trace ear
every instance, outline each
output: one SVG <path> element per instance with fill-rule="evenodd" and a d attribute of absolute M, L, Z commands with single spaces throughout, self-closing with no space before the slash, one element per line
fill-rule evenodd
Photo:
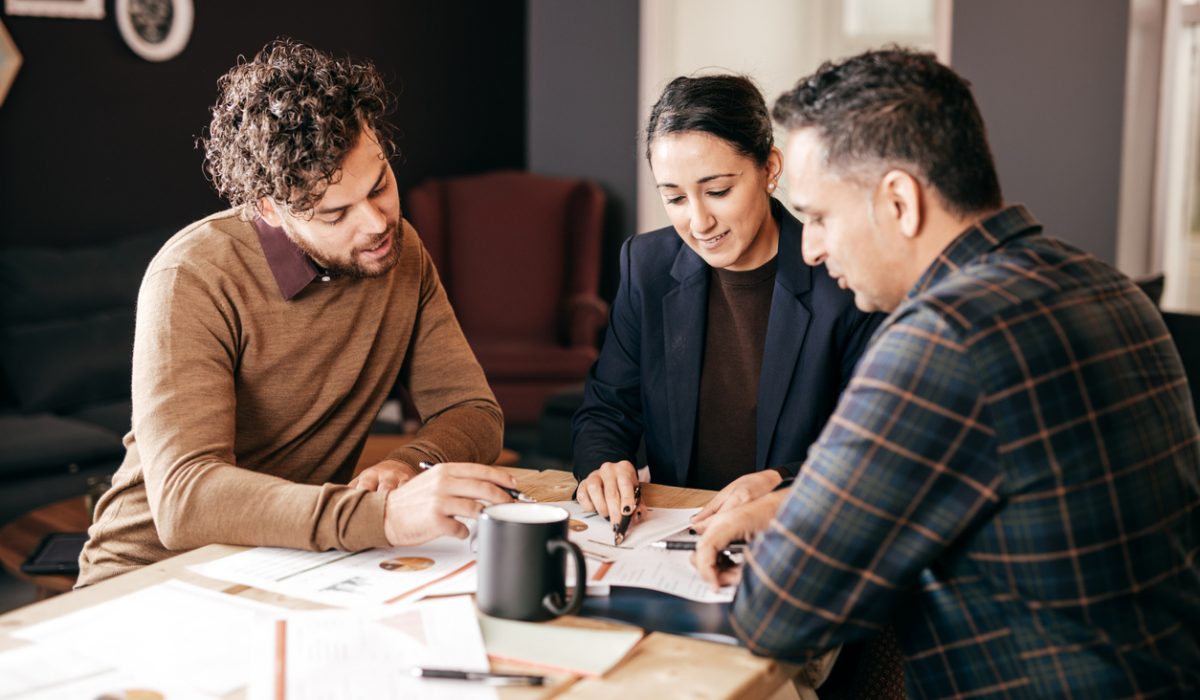
<path fill-rule="evenodd" d="M 767 158 L 766 165 L 766 172 L 768 183 L 773 183 L 777 185 L 783 171 L 783 158 L 782 153 L 778 147 L 773 146 Z"/>
<path fill-rule="evenodd" d="M 907 238 L 915 238 L 922 228 L 924 213 L 922 206 L 920 182 L 910 174 L 902 170 L 895 169 L 887 172 L 881 180 L 879 189 L 883 215 L 897 223 L 900 232 Z M 875 210 L 880 211 L 879 202 Z"/>
<path fill-rule="evenodd" d="M 270 225 L 277 228 L 281 227 L 282 223 L 280 212 L 273 201 L 266 197 L 261 197 L 256 206 L 261 217 Z"/>

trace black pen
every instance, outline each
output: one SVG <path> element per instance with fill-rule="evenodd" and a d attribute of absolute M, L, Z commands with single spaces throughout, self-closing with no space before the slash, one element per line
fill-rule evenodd
<path fill-rule="evenodd" d="M 634 513 L 640 505 L 640 498 L 641 488 L 639 482 L 634 489 L 634 507 L 629 512 L 622 515 L 618 524 L 614 526 L 614 545 L 619 545 L 624 541 Z"/>
<path fill-rule="evenodd" d="M 540 686 L 545 684 L 545 676 L 509 673 L 500 673 L 431 668 L 414 668 L 412 672 L 415 677 L 427 679 L 456 680 L 481 682 L 489 685 L 506 686 Z"/>
<path fill-rule="evenodd" d="M 695 541 L 680 541 L 664 540 L 651 543 L 651 547 L 669 550 L 674 550 L 695 551 L 697 542 Z M 736 553 L 743 552 L 746 546 L 745 541 L 735 541 L 726 546 L 723 550 L 728 553 Z"/>
<path fill-rule="evenodd" d="M 525 494 L 517 489 L 505 487 L 499 487 L 514 499 L 521 502 L 532 503 L 537 503 L 537 500 Z M 418 467 L 423 471 L 431 469 L 437 465 L 424 461 L 418 462 Z"/>

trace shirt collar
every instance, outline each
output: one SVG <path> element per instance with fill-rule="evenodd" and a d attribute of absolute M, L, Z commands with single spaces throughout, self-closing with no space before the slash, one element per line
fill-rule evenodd
<path fill-rule="evenodd" d="M 290 239 L 282 228 L 269 225 L 263 218 L 257 217 L 253 223 L 266 259 L 284 299 L 289 301 L 302 291 L 306 286 L 325 273 Z"/>
<path fill-rule="evenodd" d="M 908 292 L 907 299 L 911 299 L 921 294 L 942 279 L 989 252 L 1001 246 L 1013 238 L 1040 233 L 1043 227 L 1023 205 L 1018 204 L 1009 206 L 974 224 L 947 246 Z"/>

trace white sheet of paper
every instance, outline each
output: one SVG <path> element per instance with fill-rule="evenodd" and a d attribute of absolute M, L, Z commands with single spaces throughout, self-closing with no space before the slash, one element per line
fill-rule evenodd
<path fill-rule="evenodd" d="M 589 563 L 589 588 L 592 583 L 651 589 L 702 603 L 723 603 L 732 601 L 736 590 L 736 586 L 725 586 L 715 591 L 700 576 L 690 562 L 691 551 L 674 551 L 645 548 L 623 554 L 609 565 L 600 565 L 595 568 Z"/>
<path fill-rule="evenodd" d="M 189 568 L 201 575 L 246 585 L 328 605 L 343 607 L 382 604 L 409 595 L 420 588 L 454 573 L 473 562 L 469 541 L 443 537 L 417 547 L 376 549 L 353 553 L 339 551 L 315 552 L 282 548 L 259 547 Z"/>
<path fill-rule="evenodd" d="M 33 644 L 0 654 L 0 700 L 77 700 L 87 698 L 154 697 L 133 694 L 137 692 L 156 692 L 159 697 L 183 700 L 217 700 L 218 696 L 201 693 L 182 686 L 177 682 L 167 679 L 136 675 L 115 669 L 111 664 L 84 656 L 73 651 L 67 652 L 56 646 L 45 644 Z"/>
<path fill-rule="evenodd" d="M 497 696 L 493 687 L 471 682 L 431 681 L 414 678 L 411 671 L 415 666 L 481 671 L 490 670 L 473 603 L 468 596 L 425 601 L 397 608 L 333 610 L 290 613 L 268 626 L 268 644 L 259 644 L 258 668 L 271 670 L 256 677 L 248 697 L 264 699 L 281 697 L 276 688 L 281 657 L 284 685 L 282 696 L 290 700 L 344 700 L 406 698 L 494 700 Z"/>
<path fill-rule="evenodd" d="M 624 586 L 651 589 L 700 602 L 730 602 L 736 587 L 730 586 L 714 591 L 700 577 L 690 562 L 690 552 L 661 550 L 648 545 L 663 539 L 695 539 L 678 535 L 689 529 L 691 517 L 701 509 L 646 508 L 646 518 L 630 530 L 627 539 L 618 547 L 612 545 L 612 526 L 608 521 L 594 513 L 586 513 L 576 501 L 549 503 L 564 508 L 571 514 L 570 539 L 580 546 L 587 558 L 589 592 L 594 588 L 601 591 L 603 586 Z"/>
<path fill-rule="evenodd" d="M 562 507 L 570 513 L 570 538 L 586 552 L 602 557 L 612 557 L 623 551 L 631 551 L 685 530 L 690 526 L 690 519 L 701 508 L 687 508 L 681 509 L 644 507 L 645 516 L 641 521 L 637 521 L 629 528 L 625 541 L 618 547 L 613 544 L 612 523 L 593 512 L 586 512 L 576 501 L 547 502 L 547 504 Z"/>
<path fill-rule="evenodd" d="M 62 649 L 106 663 L 134 678 L 149 676 L 173 679 L 183 686 L 214 695 L 223 695 L 245 686 L 252 675 L 253 631 L 257 625 L 276 616 L 279 608 L 209 590 L 179 581 L 172 580 L 17 631 L 13 636 Z"/>

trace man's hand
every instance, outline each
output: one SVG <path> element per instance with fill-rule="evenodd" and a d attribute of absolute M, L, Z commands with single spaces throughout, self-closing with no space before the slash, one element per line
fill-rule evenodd
<path fill-rule="evenodd" d="M 697 543 L 692 562 L 702 578 L 716 589 L 722 586 L 736 584 L 741 578 L 741 567 L 731 568 L 719 566 L 719 556 L 729 544 L 737 540 L 749 542 L 768 527 L 788 491 L 772 492 L 758 499 L 724 512 L 711 518 L 703 535 Z"/>
<path fill-rule="evenodd" d="M 421 544 L 440 536 L 449 535 L 462 539 L 469 535 L 468 527 L 454 517 L 476 518 L 487 504 L 513 502 L 512 497 L 501 488 L 516 488 L 516 479 L 504 471 L 490 466 L 467 463 L 444 463 L 424 471 L 388 493 L 384 516 L 385 537 L 392 546 L 411 546 Z"/>
<path fill-rule="evenodd" d="M 693 529 L 702 534 L 707 526 L 707 521 L 715 514 L 726 511 L 759 498 L 769 493 L 782 482 L 782 476 L 772 468 L 744 475 L 736 479 L 718 492 L 691 520 Z"/>
<path fill-rule="evenodd" d="M 576 499 L 585 511 L 594 511 L 611 521 L 617 520 L 621 515 L 632 513 L 637 506 L 635 499 L 635 489 L 638 479 L 635 467 L 631 462 L 625 460 L 618 462 L 606 462 L 579 483 L 576 494 Z"/>
<path fill-rule="evenodd" d="M 406 463 L 395 460 L 385 460 L 365 469 L 349 482 L 349 486 L 374 491 L 386 491 L 395 489 L 414 477 L 418 470 Z"/>

